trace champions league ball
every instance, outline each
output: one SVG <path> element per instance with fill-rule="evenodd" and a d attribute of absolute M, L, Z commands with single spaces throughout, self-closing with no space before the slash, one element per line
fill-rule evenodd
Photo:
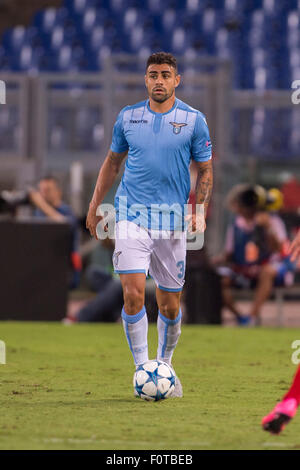
<path fill-rule="evenodd" d="M 156 401 L 168 398 L 172 393 L 175 387 L 175 377 L 174 372 L 170 366 L 167 363 L 156 360 L 150 360 L 139 366 L 137 368 L 134 374 L 133 381 L 135 395 L 145 400 L 152 401 Z"/>

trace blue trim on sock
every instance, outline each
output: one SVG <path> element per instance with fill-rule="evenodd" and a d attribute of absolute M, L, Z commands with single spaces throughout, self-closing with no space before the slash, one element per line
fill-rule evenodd
<path fill-rule="evenodd" d="M 133 315 L 129 315 L 125 313 L 124 307 L 123 307 L 121 315 L 122 319 L 127 323 L 131 323 L 132 324 L 137 322 L 142 319 L 146 312 L 145 306 L 143 306 L 143 308 L 137 314 Z"/>
<path fill-rule="evenodd" d="M 160 285 L 158 285 L 158 288 L 164 291 L 171 292 L 179 292 L 183 290 L 183 287 L 179 288 L 167 288 Z"/>
<path fill-rule="evenodd" d="M 173 320 L 169 319 L 162 315 L 160 311 L 158 311 L 158 314 L 162 321 L 168 325 L 174 325 L 178 323 L 181 319 L 182 317 L 182 313 L 180 308 L 179 311 L 179 312 L 177 317 Z"/>

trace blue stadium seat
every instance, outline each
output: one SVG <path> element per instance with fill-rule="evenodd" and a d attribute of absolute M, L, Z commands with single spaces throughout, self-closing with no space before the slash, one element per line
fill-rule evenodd
<path fill-rule="evenodd" d="M 70 20 L 69 11 L 65 8 L 56 9 L 54 8 L 46 8 L 48 9 L 38 11 L 35 15 L 33 21 L 33 25 L 37 27 L 42 33 L 50 33 L 53 28 L 58 25 L 64 26 Z"/>
<path fill-rule="evenodd" d="M 63 45 L 59 50 L 57 55 L 56 66 L 57 70 L 60 71 L 68 71 L 72 70 L 73 66 L 72 53 L 72 49 L 71 47 L 67 45 Z"/>
<path fill-rule="evenodd" d="M 55 51 L 60 49 L 64 45 L 76 46 L 80 45 L 80 38 L 77 33 L 75 28 L 73 26 L 66 28 L 60 26 L 56 26 L 51 32 L 48 36 L 44 36 L 44 43 L 45 47 L 51 51 Z"/>
<path fill-rule="evenodd" d="M 9 29 L 5 31 L 3 36 L 2 43 L 4 47 L 8 52 L 12 52 L 18 50 L 24 42 L 26 38 L 26 28 L 23 26 L 16 26 L 16 27 Z"/>
<path fill-rule="evenodd" d="M 152 14 L 161 14 L 162 10 L 162 4 L 161 0 L 147 0 L 147 10 Z M 170 8 L 174 5 L 174 0 L 165 0 L 163 5 L 163 9 L 166 10 Z"/>
<path fill-rule="evenodd" d="M 128 9 L 132 7 L 136 7 L 134 8 L 140 7 L 141 3 L 143 4 L 143 2 L 141 2 L 134 0 L 106 0 L 107 2 L 107 8 L 114 14 L 119 14 L 123 12 L 123 13 Z M 142 8 L 146 10 L 148 9 L 144 8 Z"/>
<path fill-rule="evenodd" d="M 300 140 L 300 114 L 298 110 L 297 111 L 296 106 L 295 106 L 293 110 L 292 109 L 290 124 L 290 131 L 289 148 L 292 154 L 293 154 L 298 157 L 299 156 Z M 299 73 L 300 69 L 298 72 Z"/>
<path fill-rule="evenodd" d="M 99 9 L 93 8 L 95 7 L 91 7 L 86 9 L 84 13 L 76 19 L 76 24 L 79 30 L 85 32 L 83 33 L 88 33 L 98 26 L 103 26 L 108 27 L 111 23 L 111 18 L 107 10 Z"/>
<path fill-rule="evenodd" d="M 291 49 L 295 48 L 300 46 L 300 31 L 299 29 L 295 29 L 293 30 L 288 32 L 286 40 L 287 46 Z"/>
<path fill-rule="evenodd" d="M 11 66 L 12 70 L 19 72 L 37 72 L 41 69 L 40 64 L 43 57 L 45 53 L 44 49 L 41 47 L 36 47 L 34 48 L 28 44 L 24 44 L 19 50 L 11 59 Z"/>
<path fill-rule="evenodd" d="M 277 88 L 277 80 L 278 82 L 277 72 L 274 68 L 258 67 L 256 68 L 249 69 L 246 75 L 245 80 L 245 88 L 249 89 L 254 88 L 261 91 L 268 89 L 272 89 Z"/>
<path fill-rule="evenodd" d="M 193 32 L 189 32 L 187 31 L 182 27 L 178 27 L 174 29 L 172 34 L 171 34 L 170 38 L 165 38 L 167 37 L 162 38 L 164 42 L 167 47 L 165 48 L 173 52 L 176 56 L 176 54 L 180 55 L 184 53 L 187 48 L 191 46 L 194 35 Z"/>
<path fill-rule="evenodd" d="M 99 149 L 103 142 L 104 136 L 104 127 L 102 123 L 98 122 L 98 123 L 94 125 L 92 132 L 92 146 L 94 150 L 95 150 Z"/>
<path fill-rule="evenodd" d="M 300 10 L 291 10 L 287 15 L 287 29 L 288 31 L 292 30 L 299 29 L 300 23 Z"/>
<path fill-rule="evenodd" d="M 194 14 L 198 14 L 202 12 L 206 6 L 207 3 L 209 3 L 202 0 L 185 0 L 184 4 L 180 6 L 183 7 L 185 9 L 187 13 Z"/>
<path fill-rule="evenodd" d="M 0 70 L 3 71 L 9 71 L 11 67 L 10 60 L 9 56 L 7 55 L 6 51 L 3 46 L 0 46 Z"/>
<path fill-rule="evenodd" d="M 246 0 L 224 0 L 224 16 L 227 22 L 228 21 L 241 21 L 244 15 Z"/>
<path fill-rule="evenodd" d="M 64 4 L 65 8 L 69 11 L 71 15 L 82 15 L 85 11 L 87 9 L 90 7 L 100 7 L 101 5 L 101 1 L 99 0 L 64 0 Z"/>
<path fill-rule="evenodd" d="M 179 15 L 177 15 L 177 11 L 176 10 L 172 8 L 167 8 L 162 14 L 160 20 L 160 31 L 164 34 L 170 34 L 179 22 Z"/>
<path fill-rule="evenodd" d="M 125 13 L 120 13 L 116 18 L 117 25 L 119 30 L 123 33 L 127 34 L 131 33 L 133 29 L 137 26 L 144 27 L 142 28 L 148 29 L 152 28 L 152 17 L 143 10 L 138 9 L 133 7 L 127 9 Z"/>
<path fill-rule="evenodd" d="M 256 108 L 254 112 L 252 128 L 250 135 L 251 152 L 262 156 L 266 159 L 271 159 L 282 158 L 282 155 L 287 155 L 290 141 L 290 110 L 266 110 L 263 108 Z"/>
<path fill-rule="evenodd" d="M 103 45 L 111 46 L 117 38 L 117 33 L 115 29 L 111 28 L 106 28 L 102 26 L 97 26 L 93 29 L 88 34 L 87 33 L 83 39 L 83 43 L 86 49 L 92 54 L 99 50 Z"/>

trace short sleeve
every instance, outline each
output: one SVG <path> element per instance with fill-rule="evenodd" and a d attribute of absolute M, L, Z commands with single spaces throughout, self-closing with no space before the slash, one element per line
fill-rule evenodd
<path fill-rule="evenodd" d="M 114 125 L 112 139 L 111 149 L 112 151 L 117 153 L 121 153 L 129 149 L 128 144 L 124 134 L 123 122 L 123 118 L 124 110 L 122 110 L 119 114 L 116 121 Z"/>
<path fill-rule="evenodd" d="M 192 159 L 199 162 L 204 161 L 210 160 L 212 157 L 212 147 L 209 134 L 207 123 L 204 116 L 200 113 L 198 113 L 196 119 L 192 140 L 192 150 L 191 148 Z"/>

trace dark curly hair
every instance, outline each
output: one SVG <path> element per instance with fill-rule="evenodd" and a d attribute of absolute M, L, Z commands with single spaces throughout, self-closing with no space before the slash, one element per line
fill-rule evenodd
<path fill-rule="evenodd" d="M 167 64 L 171 66 L 175 69 L 176 75 L 177 73 L 177 63 L 176 58 L 170 53 L 162 52 L 158 52 L 151 55 L 150 55 L 147 61 L 146 70 L 147 72 L 148 67 L 153 64 L 157 64 L 159 65 L 163 64 Z"/>

